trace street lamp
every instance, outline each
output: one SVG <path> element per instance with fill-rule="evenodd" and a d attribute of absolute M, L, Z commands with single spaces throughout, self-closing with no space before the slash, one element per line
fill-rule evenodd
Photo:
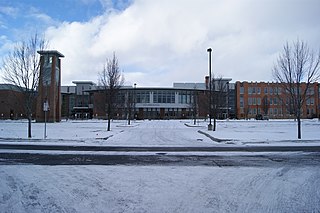
<path fill-rule="evenodd" d="M 227 86 L 227 122 L 229 119 L 229 82 L 228 80 L 226 84 Z"/>
<path fill-rule="evenodd" d="M 134 98 L 133 96 L 134 100 L 134 119 L 136 119 L 136 85 L 138 84 L 134 83 Z"/>
<path fill-rule="evenodd" d="M 210 48 L 208 48 L 207 51 L 209 54 L 209 121 L 208 130 L 212 130 L 212 125 L 211 120 L 212 116 L 211 112 L 212 114 L 212 105 L 211 107 L 212 103 L 211 104 L 212 100 L 212 87 L 211 83 L 212 85 L 211 74 L 211 55 L 212 49 Z"/>

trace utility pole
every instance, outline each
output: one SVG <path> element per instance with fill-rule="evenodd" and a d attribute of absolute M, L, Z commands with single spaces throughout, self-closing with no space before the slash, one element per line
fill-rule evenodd
<path fill-rule="evenodd" d="M 212 125 L 211 121 L 212 117 L 212 87 L 211 83 L 212 85 L 211 68 L 211 55 L 212 49 L 210 48 L 208 48 L 207 51 L 209 54 L 209 108 L 208 106 L 209 110 L 209 121 L 208 130 L 212 130 Z"/>

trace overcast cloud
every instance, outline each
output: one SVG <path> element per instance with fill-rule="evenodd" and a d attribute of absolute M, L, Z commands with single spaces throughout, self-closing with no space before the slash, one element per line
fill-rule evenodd
<path fill-rule="evenodd" d="M 163 0 L 159 1 L 143 0 L 136 0 L 123 10 L 113 9 L 115 10 L 106 9 L 104 13 L 92 18 L 86 22 L 64 22 L 56 23 L 46 29 L 45 34 L 50 43 L 51 48 L 59 51 L 66 56 L 62 60 L 62 76 L 63 84 L 70 84 L 74 80 L 90 80 L 97 82 L 99 72 L 102 68 L 106 58 L 111 57 L 114 51 L 119 59 L 120 66 L 124 73 L 127 84 L 137 83 L 138 86 L 171 86 L 173 82 L 203 82 L 208 72 L 208 57 L 207 48 L 212 47 L 213 67 L 213 75 L 231 78 L 235 81 L 272 81 L 272 66 L 286 41 L 292 42 L 298 38 L 307 42 L 311 48 L 318 50 L 320 46 L 320 0 L 173 0 Z M 41 18 L 49 22 L 55 22 L 43 13 Z"/>

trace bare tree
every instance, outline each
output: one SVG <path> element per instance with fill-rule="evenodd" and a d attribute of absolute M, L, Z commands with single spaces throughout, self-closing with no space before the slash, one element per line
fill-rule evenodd
<path fill-rule="evenodd" d="M 280 83 L 287 97 L 292 103 L 293 109 L 293 113 L 297 120 L 298 126 L 298 139 L 301 139 L 301 120 L 302 106 L 306 100 L 306 96 L 307 92 L 311 85 L 313 83 L 319 80 L 320 74 L 319 70 L 320 68 L 320 49 L 317 54 L 313 51 L 308 48 L 307 44 L 303 41 L 298 40 L 289 47 L 288 41 L 284 46 L 283 52 L 279 56 L 277 62 L 274 66 L 273 70 L 273 74 L 276 81 Z"/>
<path fill-rule="evenodd" d="M 228 103 L 227 96 L 227 90 L 228 90 L 227 86 L 228 86 L 227 81 L 222 78 L 222 76 L 221 76 L 216 79 L 215 78 L 214 91 L 214 102 L 215 106 L 214 108 L 215 112 L 214 113 L 217 118 L 221 119 L 225 118 L 224 113 L 228 112 L 227 111 L 227 101 Z"/>
<path fill-rule="evenodd" d="M 193 111 L 193 124 L 196 125 L 196 123 L 198 112 L 198 92 L 196 86 L 196 84 L 193 89 L 192 96 L 191 106 Z"/>
<path fill-rule="evenodd" d="M 131 124 L 132 116 L 134 108 L 134 103 L 135 105 L 134 98 L 134 91 L 133 91 L 129 89 L 128 88 L 125 99 L 126 115 L 128 116 L 126 116 L 128 120 L 128 125 L 130 125 Z"/>
<path fill-rule="evenodd" d="M 3 79 L 7 82 L 11 84 L 16 85 L 20 90 L 23 96 L 24 103 L 20 103 L 24 106 L 25 113 L 27 117 L 28 121 L 28 138 L 31 138 L 31 129 L 32 113 L 37 94 L 36 92 L 38 85 L 39 81 L 40 63 L 40 57 L 37 53 L 38 50 L 42 50 L 47 47 L 48 43 L 43 37 L 39 37 L 36 33 L 35 35 L 31 36 L 29 40 L 17 43 L 13 50 L 3 59 L 3 64 L 1 70 L 3 74 Z"/>
<path fill-rule="evenodd" d="M 100 86 L 104 89 L 106 97 L 106 110 L 107 118 L 108 122 L 107 131 L 111 131 L 111 120 L 113 117 L 114 110 L 117 102 L 117 96 L 121 86 L 123 85 L 124 79 L 121 72 L 118 64 L 118 60 L 114 52 L 113 54 L 113 58 L 111 59 L 107 59 L 102 71 L 99 74 L 99 82 Z"/>

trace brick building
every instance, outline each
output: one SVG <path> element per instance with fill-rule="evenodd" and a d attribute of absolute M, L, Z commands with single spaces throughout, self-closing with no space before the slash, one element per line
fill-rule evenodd
<path fill-rule="evenodd" d="M 25 113 L 25 97 L 22 89 L 14 85 L 8 84 L 0 84 L 0 119 L 22 119 L 27 118 L 26 114 Z M 32 114 L 34 119 L 35 115 L 35 105 L 34 105 Z"/>
<path fill-rule="evenodd" d="M 274 118 L 278 119 L 283 118 L 294 118 L 292 107 L 288 93 L 283 89 L 283 83 L 265 82 L 241 82 L 237 81 L 236 84 L 236 115 L 238 119 L 251 118 L 256 118 L 256 116 L 264 116 L 268 118 Z M 303 118 L 312 118 L 319 117 L 320 105 L 320 100 L 319 98 L 320 94 L 319 83 L 312 83 L 307 93 L 306 102 L 303 105 L 301 114 Z M 306 87 L 306 83 L 301 83 L 301 91 L 304 91 Z"/>

